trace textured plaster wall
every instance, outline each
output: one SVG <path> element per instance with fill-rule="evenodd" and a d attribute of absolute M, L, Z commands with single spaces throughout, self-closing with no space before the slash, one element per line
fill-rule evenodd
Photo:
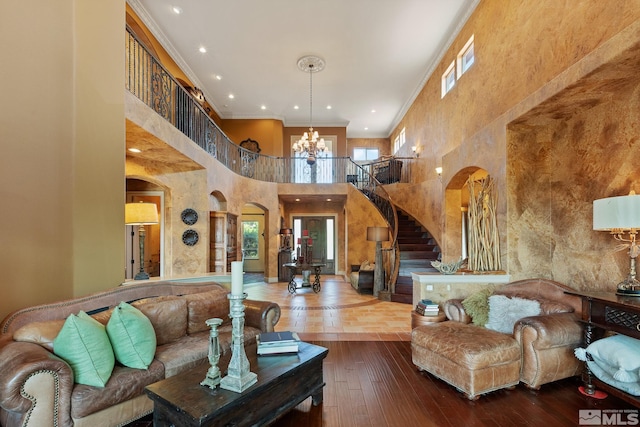
<path fill-rule="evenodd" d="M 538 266 L 539 252 L 518 251 L 512 245 L 537 246 L 532 243 L 524 243 L 525 237 L 512 238 L 515 227 L 510 225 L 513 193 L 523 194 L 528 191 L 541 196 L 531 181 L 517 175 L 508 174 L 507 169 L 512 160 L 507 149 L 507 128 L 512 121 L 579 81 L 595 69 L 609 62 L 640 39 L 637 29 L 640 12 L 640 2 L 610 1 L 559 2 L 554 0 L 507 2 L 496 0 L 483 0 L 457 36 L 428 81 L 390 137 L 391 142 L 402 128 L 406 128 L 407 146 L 416 145 L 423 147 L 419 160 L 424 165 L 414 176 L 413 194 L 423 196 L 409 199 L 407 194 L 391 194 L 401 203 L 407 203 L 409 211 L 432 232 L 445 250 L 444 257 L 459 245 L 458 221 L 453 225 L 453 212 L 459 212 L 459 206 L 448 206 L 444 191 L 459 172 L 468 168 L 482 168 L 496 179 L 498 191 L 498 214 L 503 264 L 514 278 L 543 274 L 577 287 L 599 288 L 601 284 L 568 275 L 569 265 L 586 270 L 584 277 L 603 277 L 596 272 L 609 262 L 590 264 L 580 250 L 556 252 L 554 257 L 547 255 L 541 263 L 551 262 L 543 273 Z M 451 92 L 441 99 L 440 76 L 473 33 L 475 37 L 476 62 L 459 80 Z M 547 235 L 555 228 L 540 211 L 528 211 L 531 238 L 537 234 Z M 576 236 L 592 233 L 590 225 L 583 221 L 566 221 L 564 232 Z M 561 187 L 555 182 L 546 189 L 546 198 L 563 202 L 569 183 Z M 610 181 L 605 168 L 594 167 L 582 180 Z M 601 158 L 576 156 L 569 162 L 590 165 Z M 441 187 L 433 170 L 436 166 L 444 167 Z M 585 107 L 578 102 L 566 108 L 580 111 Z M 620 113 L 629 114 L 628 110 L 622 99 Z M 522 139 L 523 144 L 537 144 L 536 139 Z M 565 175 L 557 175 L 557 180 L 570 179 Z M 565 152 L 559 151 L 553 154 L 565 157 Z M 546 244 L 546 253 L 555 253 Z M 568 182 L 576 183 L 573 175 Z"/>
<path fill-rule="evenodd" d="M 277 259 L 280 210 L 276 184 L 266 183 L 239 176 L 231 172 L 131 94 L 125 93 L 127 125 L 127 146 L 134 145 L 142 150 L 142 154 L 127 154 L 126 177 L 148 180 L 166 188 L 165 195 L 167 228 L 165 228 L 165 276 L 180 276 L 206 273 L 209 269 L 209 222 L 210 196 L 214 194 L 224 200 L 226 211 L 240 217 L 245 204 L 252 203 L 265 209 L 265 252 L 266 279 L 277 278 L 277 263 L 269 261 Z M 180 213 L 186 208 L 195 209 L 201 219 L 193 227 L 200 235 L 200 241 L 192 247 L 182 244 L 182 234 L 187 227 L 181 222 Z M 241 241 L 239 227 L 236 240 Z"/>
<path fill-rule="evenodd" d="M 508 225 L 510 254 L 509 259 L 510 270 L 517 278 L 529 275 L 552 278 L 580 289 L 612 289 L 629 273 L 629 259 L 625 251 L 614 252 L 617 244 L 609 234 L 592 230 L 592 200 L 601 198 L 628 194 L 630 190 L 640 191 L 640 170 L 636 167 L 640 151 L 640 79 L 636 76 L 640 65 L 640 39 L 639 42 L 563 91 L 516 120 L 511 124 L 508 140 L 508 180 L 515 184 L 509 187 Z"/>

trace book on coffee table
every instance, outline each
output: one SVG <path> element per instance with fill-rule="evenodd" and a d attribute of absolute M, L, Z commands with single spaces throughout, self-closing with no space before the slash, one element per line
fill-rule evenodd
<path fill-rule="evenodd" d="M 257 354 L 260 355 L 272 354 L 291 353 L 297 353 L 299 348 L 298 344 L 300 339 L 296 332 L 285 331 L 283 332 L 275 332 L 261 333 L 256 337 L 257 343 Z"/>

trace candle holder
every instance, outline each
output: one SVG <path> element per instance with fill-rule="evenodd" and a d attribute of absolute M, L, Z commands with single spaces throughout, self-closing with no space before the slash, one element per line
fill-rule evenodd
<path fill-rule="evenodd" d="M 220 386 L 224 389 L 235 392 L 240 393 L 248 388 L 257 382 L 257 374 L 250 372 L 249 362 L 244 349 L 244 337 L 243 332 L 244 326 L 245 308 L 242 300 L 247 299 L 247 293 L 241 295 L 227 294 L 230 301 L 230 316 L 232 319 L 232 355 L 228 369 L 228 375 L 221 379 Z"/>
<path fill-rule="evenodd" d="M 221 372 L 218 367 L 218 363 L 220 358 L 219 335 L 218 327 L 222 324 L 223 320 L 219 318 L 211 318 L 205 322 L 211 329 L 210 333 L 209 344 L 208 358 L 211 365 L 207 372 L 205 379 L 199 384 L 214 389 L 221 383 Z"/>

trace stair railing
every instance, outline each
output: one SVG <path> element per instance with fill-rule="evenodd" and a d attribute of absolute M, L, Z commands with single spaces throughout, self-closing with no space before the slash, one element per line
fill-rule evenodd
<path fill-rule="evenodd" d="M 374 204 L 392 230 L 392 242 L 390 248 L 386 249 L 385 264 L 389 266 L 389 274 L 385 286 L 393 293 L 398 273 L 399 262 L 397 241 L 398 223 L 395 206 L 382 184 L 374 175 L 380 173 L 387 166 L 387 183 L 398 182 L 409 182 L 411 162 L 401 159 L 392 159 L 360 166 L 348 157 L 318 157 L 314 165 L 308 165 L 305 158 L 299 157 L 288 158 L 262 155 L 246 149 L 232 142 L 213 120 L 197 99 L 173 77 L 127 26 L 125 51 L 126 79 L 125 88 L 230 170 L 240 175 L 262 181 L 280 183 L 352 183 Z M 398 166 L 395 160 L 403 162 L 403 166 Z"/>

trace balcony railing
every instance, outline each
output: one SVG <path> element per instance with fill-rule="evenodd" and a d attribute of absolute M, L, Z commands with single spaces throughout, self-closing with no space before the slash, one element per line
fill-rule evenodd
<path fill-rule="evenodd" d="M 392 251 L 393 257 L 385 262 L 390 268 L 389 282 L 394 283 L 397 273 L 396 251 L 397 221 L 396 209 L 382 184 L 389 184 L 397 182 L 410 182 L 411 159 L 391 159 L 360 165 L 345 157 L 318 156 L 314 165 L 308 165 L 305 157 L 279 157 L 263 155 L 248 150 L 232 142 L 211 118 L 196 99 L 182 86 L 127 28 L 126 41 L 126 89 L 134 95 L 230 170 L 239 175 L 262 181 L 278 183 L 352 183 L 376 206 L 391 228 L 393 238 Z"/>

